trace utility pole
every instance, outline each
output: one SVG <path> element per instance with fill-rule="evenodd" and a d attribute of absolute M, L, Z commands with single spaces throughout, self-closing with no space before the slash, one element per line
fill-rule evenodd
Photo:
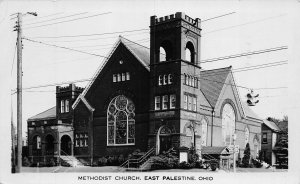
<path fill-rule="evenodd" d="M 17 23 L 16 27 L 17 35 L 17 160 L 16 173 L 20 173 L 21 172 L 22 162 L 22 74 L 23 76 L 22 67 L 22 51 L 23 47 L 22 42 L 22 18 L 23 14 L 19 12 L 18 14 L 17 12 Z M 34 12 L 28 12 L 25 14 L 30 14 L 36 16 L 38 15 Z"/>
<path fill-rule="evenodd" d="M 17 71 L 17 162 L 16 173 L 20 173 L 21 172 L 22 162 L 22 13 L 18 13 L 17 16 L 18 19 L 17 24 Z"/>

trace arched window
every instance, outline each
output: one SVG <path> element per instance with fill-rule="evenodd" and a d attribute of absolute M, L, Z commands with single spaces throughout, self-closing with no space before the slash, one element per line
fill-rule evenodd
<path fill-rule="evenodd" d="M 41 137 L 36 135 L 35 137 L 34 135 L 33 142 L 33 149 L 41 149 Z"/>
<path fill-rule="evenodd" d="M 245 147 L 248 142 L 249 144 L 249 138 L 250 132 L 247 126 L 245 129 Z"/>
<path fill-rule="evenodd" d="M 165 41 L 162 42 L 159 48 L 159 57 L 160 61 L 159 59 L 160 62 L 164 61 L 168 61 L 168 60 L 172 59 L 172 45 L 170 41 L 165 40 Z"/>
<path fill-rule="evenodd" d="M 185 50 L 185 57 L 186 61 L 190 62 L 195 64 L 195 50 L 193 44 L 191 42 L 187 42 Z"/>
<path fill-rule="evenodd" d="M 162 47 L 161 46 L 159 51 L 160 53 L 160 61 L 166 61 L 166 52 L 164 48 Z"/>
<path fill-rule="evenodd" d="M 224 145 L 231 145 L 233 142 L 233 135 L 235 132 L 235 122 L 236 118 L 235 117 L 235 113 L 233 107 L 229 104 L 228 103 L 224 105 L 222 112 L 222 136 Z"/>
<path fill-rule="evenodd" d="M 202 146 L 206 146 L 207 144 L 207 121 L 204 119 L 202 119 L 201 124 L 201 144 Z"/>
<path fill-rule="evenodd" d="M 107 145 L 134 145 L 135 141 L 135 107 L 133 102 L 129 99 L 123 95 L 116 96 L 118 97 L 113 98 L 108 107 L 107 112 Z"/>

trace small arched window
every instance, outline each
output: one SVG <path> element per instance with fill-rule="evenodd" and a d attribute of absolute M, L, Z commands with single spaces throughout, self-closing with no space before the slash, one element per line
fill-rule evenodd
<path fill-rule="evenodd" d="M 249 136 L 250 132 L 247 126 L 245 129 L 245 147 L 248 142 L 249 144 Z"/>
<path fill-rule="evenodd" d="M 207 144 L 207 121 L 204 119 L 202 119 L 201 124 L 201 128 L 202 126 L 201 131 L 201 144 L 202 146 L 206 146 Z"/>
<path fill-rule="evenodd" d="M 186 61 L 191 62 L 191 63 L 195 64 L 195 50 L 193 44 L 191 42 L 187 42 L 185 50 L 185 57 Z"/>
<path fill-rule="evenodd" d="M 33 149 L 41 149 L 41 137 L 36 135 L 35 137 L 34 135 L 33 142 Z"/>
<path fill-rule="evenodd" d="M 161 46 L 159 50 L 160 54 L 160 61 L 166 61 L 166 52 L 164 48 L 162 47 Z"/>

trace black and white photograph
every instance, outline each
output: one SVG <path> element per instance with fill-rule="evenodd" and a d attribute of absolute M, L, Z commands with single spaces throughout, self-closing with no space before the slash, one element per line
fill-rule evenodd
<path fill-rule="evenodd" d="M 199 1 L 193 0 L 180 1 L 160 0 L 123 1 L 119 0 L 107 1 L 52 0 L 44 1 L 35 0 L 17 1 L 0 0 L 0 55 L 1 111 L 0 118 L 1 150 L 0 183 L 152 183 L 156 182 L 167 183 L 299 183 L 299 141 L 297 118 L 299 111 L 299 89 L 298 82 L 300 65 L 296 63 L 300 57 L 298 43 L 300 39 L 300 1 L 294 0 L 285 1 L 273 0 L 254 1 L 242 0 Z"/>

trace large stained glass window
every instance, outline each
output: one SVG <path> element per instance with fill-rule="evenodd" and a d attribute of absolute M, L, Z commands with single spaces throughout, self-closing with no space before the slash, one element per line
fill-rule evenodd
<path fill-rule="evenodd" d="M 135 112 L 135 107 L 132 101 L 123 95 L 118 95 L 120 96 L 115 97 L 110 103 L 108 107 L 107 114 L 107 145 L 133 145 L 135 142 L 135 115 L 134 110 Z"/>

